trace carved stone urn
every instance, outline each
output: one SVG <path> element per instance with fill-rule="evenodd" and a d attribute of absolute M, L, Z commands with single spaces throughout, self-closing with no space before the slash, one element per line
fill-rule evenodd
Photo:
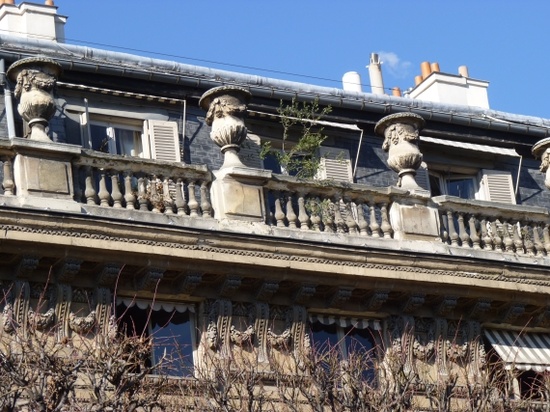
<path fill-rule="evenodd" d="M 56 84 L 57 78 L 61 72 L 61 66 L 56 62 L 46 57 L 37 56 L 19 60 L 10 66 L 7 72 L 8 78 L 16 84 L 14 94 L 19 101 L 18 112 L 28 124 L 31 130 L 30 139 L 34 140 L 52 142 L 46 133 L 46 128 L 55 113 L 55 102 L 53 96 L 53 90 Z"/>
<path fill-rule="evenodd" d="M 544 183 L 547 188 L 550 189 L 550 138 L 545 138 L 533 145 L 532 150 L 533 155 L 537 158 L 541 158 L 541 165 L 539 170 L 544 173 L 546 173 Z"/>
<path fill-rule="evenodd" d="M 420 167 L 422 160 L 422 154 L 419 150 L 417 144 L 419 137 L 419 132 L 425 124 L 424 119 L 420 116 L 413 113 L 396 113 L 382 118 L 375 126 L 374 132 L 384 137 L 382 148 L 388 152 L 388 163 L 391 169 L 398 173 L 399 178 L 397 186 L 406 189 L 421 189 L 415 181 L 416 170 Z"/>
<path fill-rule="evenodd" d="M 209 90 L 204 93 L 199 101 L 199 105 L 207 112 L 206 119 L 206 123 L 212 127 L 210 135 L 211 139 L 221 148 L 221 151 L 224 155 L 224 162 L 222 168 L 233 166 L 244 166 L 238 156 L 241 145 L 245 140 L 247 135 L 247 131 L 244 121 L 247 111 L 247 104 L 251 97 L 250 92 L 243 88 L 234 86 L 220 86 Z"/>

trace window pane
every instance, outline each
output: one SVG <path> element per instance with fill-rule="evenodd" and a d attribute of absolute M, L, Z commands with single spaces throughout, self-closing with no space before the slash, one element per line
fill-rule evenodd
<path fill-rule="evenodd" d="M 456 196 L 465 199 L 473 199 L 475 194 L 474 185 L 474 180 L 471 178 L 448 178 L 447 181 L 447 194 L 452 196 Z"/>
<path fill-rule="evenodd" d="M 339 340 L 337 328 L 336 324 L 326 325 L 319 322 L 314 322 L 311 326 L 311 337 L 313 346 L 317 352 L 325 353 L 331 350 L 339 350 Z"/>
<path fill-rule="evenodd" d="M 345 337 L 345 342 L 347 354 L 352 369 L 351 373 L 361 374 L 357 378 L 365 381 L 372 382 L 374 381 L 376 376 L 374 367 L 375 347 L 374 339 L 370 328 L 360 329 L 352 327 L 349 327 L 344 329 Z"/>
<path fill-rule="evenodd" d="M 117 145 L 117 153 L 122 155 L 135 156 L 139 156 L 141 152 L 141 145 L 139 140 L 136 135 L 139 134 L 134 130 L 124 129 L 120 128 L 116 128 L 115 130 Z"/>
<path fill-rule="evenodd" d="M 172 375 L 183 376 L 189 376 L 193 374 L 193 363 L 192 332 L 189 312 L 182 313 L 176 312 L 169 313 L 164 311 L 153 311 L 151 318 L 151 331 L 153 338 L 153 359 L 154 363 L 160 362 L 164 357 L 162 369 L 162 372 Z"/>
<path fill-rule="evenodd" d="M 92 144 L 92 149 L 100 151 L 107 153 L 109 152 L 109 142 L 108 127 L 100 125 L 96 125 L 92 124 L 90 127 L 91 140 Z"/>

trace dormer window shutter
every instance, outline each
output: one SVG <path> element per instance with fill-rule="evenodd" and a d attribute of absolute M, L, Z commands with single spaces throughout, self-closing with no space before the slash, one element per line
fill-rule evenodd
<path fill-rule="evenodd" d="M 429 173 L 427 165 L 425 162 L 422 162 L 420 167 L 417 169 L 415 178 L 416 182 L 421 188 L 430 192 L 431 192 L 431 190 L 429 178 Z"/>
<path fill-rule="evenodd" d="M 480 185 L 483 191 L 484 200 L 512 204 L 516 204 L 516 200 L 513 185 L 511 172 L 507 171 L 494 170 L 486 169 L 482 169 L 480 172 Z"/>
<path fill-rule="evenodd" d="M 319 147 L 320 165 L 316 179 L 323 180 L 327 179 L 329 180 L 333 180 L 337 182 L 353 182 L 353 174 L 349 150 L 339 148 L 323 147 Z"/>
<path fill-rule="evenodd" d="M 260 156 L 261 148 L 261 140 L 259 136 L 251 133 L 248 133 L 247 137 L 241 146 L 239 153 L 239 157 L 244 165 L 253 168 L 264 169 L 263 161 Z"/>
<path fill-rule="evenodd" d="M 146 127 L 148 132 L 151 158 L 159 160 L 174 162 L 180 162 L 181 160 L 177 122 L 171 121 L 147 120 Z"/>

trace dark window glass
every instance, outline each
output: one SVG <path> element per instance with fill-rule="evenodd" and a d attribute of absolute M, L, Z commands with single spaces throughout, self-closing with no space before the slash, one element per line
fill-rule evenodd
<path fill-rule="evenodd" d="M 453 196 L 459 197 L 465 199 L 473 199 L 475 195 L 474 182 L 472 178 L 448 178 L 447 181 L 447 194 Z"/>

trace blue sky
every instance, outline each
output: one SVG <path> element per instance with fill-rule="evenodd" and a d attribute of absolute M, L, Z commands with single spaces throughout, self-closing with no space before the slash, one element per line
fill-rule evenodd
<path fill-rule="evenodd" d="M 341 87 L 341 77 L 347 70 L 361 73 L 363 84 L 369 84 L 367 66 L 371 51 L 382 55 L 385 88 L 391 89 L 395 85 L 405 90 L 413 86 L 422 61 L 438 62 L 442 71 L 456 74 L 460 65 L 468 65 L 470 77 L 489 81 L 489 102 L 492 109 L 518 114 L 550 118 L 550 2 L 541 0 L 522 1 L 500 0 L 425 1 L 311 0 L 235 0 L 229 1 L 191 0 L 54 0 L 59 13 L 69 17 L 66 27 L 67 42 L 193 64 L 332 87 Z"/>

